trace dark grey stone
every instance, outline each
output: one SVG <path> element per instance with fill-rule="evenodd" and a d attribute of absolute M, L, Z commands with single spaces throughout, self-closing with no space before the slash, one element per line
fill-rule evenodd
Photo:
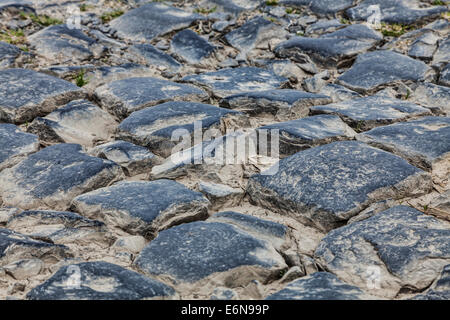
<path fill-rule="evenodd" d="M 364 0 L 356 6 L 346 10 L 346 15 L 352 20 L 367 20 L 372 15 L 372 11 L 368 9 L 371 5 L 378 5 L 381 13 L 381 22 L 394 23 L 414 24 L 414 23 L 439 15 L 439 14 L 448 10 L 445 6 L 434 6 L 427 8 L 420 8 L 421 2 L 416 0 Z"/>
<path fill-rule="evenodd" d="M 211 8 L 215 7 L 226 12 L 236 14 L 240 13 L 244 11 L 250 11 L 255 9 L 259 7 L 263 2 L 262 0 L 205 0 L 203 4 Z"/>
<path fill-rule="evenodd" d="M 8 69 L 4 70 L 0 70 L 0 121 L 20 123 L 32 120 L 34 117 L 44 115 L 52 111 L 58 107 L 72 100 L 84 98 L 86 94 L 82 89 L 71 83 L 45 74 L 26 69 Z"/>
<path fill-rule="evenodd" d="M 27 295 L 27 299 L 34 300 L 130 300 L 153 299 L 169 298 L 175 295 L 175 291 L 170 287 L 158 281 L 146 277 L 138 273 L 124 268 L 117 265 L 100 261 L 68 265 L 60 268 L 52 277 L 42 284 L 32 289 Z"/>
<path fill-rule="evenodd" d="M 285 267 L 284 261 L 270 243 L 247 233 L 238 227 L 223 222 L 192 222 L 194 223 L 183 224 L 161 232 L 140 254 L 135 263 L 138 268 L 144 272 L 154 275 L 170 275 L 175 281 L 192 283 L 207 277 L 215 273 L 239 271 L 232 270 L 238 268 L 242 270 L 249 269 L 254 272 L 251 278 L 242 277 L 245 272 L 241 271 L 241 282 L 249 281 L 257 276 L 269 277 Z"/>
<path fill-rule="evenodd" d="M 344 27 L 346 27 L 346 25 L 341 23 L 338 19 L 329 20 L 327 19 L 322 19 L 313 24 L 310 25 L 306 28 L 305 33 L 307 35 L 321 35 L 321 34 L 333 32 Z"/>
<path fill-rule="evenodd" d="M 270 21 L 260 16 L 252 19 L 248 21 L 240 27 L 233 30 L 225 35 L 226 41 L 232 46 L 242 52 L 247 53 L 253 49 L 261 42 L 273 38 L 282 39 L 286 32 L 281 27 Z"/>
<path fill-rule="evenodd" d="M 0 123 L 0 145 L 2 146 L 0 149 L 0 171 L 4 169 L 12 166 L 16 164 L 24 158 L 29 154 L 38 151 L 39 147 L 39 141 L 37 135 L 22 132 L 17 126 L 10 124 L 4 124 Z"/>
<path fill-rule="evenodd" d="M 308 115 L 311 106 L 331 103 L 331 99 L 328 96 L 289 89 L 274 89 L 276 90 L 258 91 L 252 91 L 240 93 L 225 97 L 220 101 L 220 105 L 224 107 L 229 108 L 247 113 L 251 115 L 255 115 L 261 113 L 269 113 L 277 116 L 281 119 L 294 119 Z"/>
<path fill-rule="evenodd" d="M 416 103 L 422 105 L 431 109 L 437 113 L 443 113 L 450 117 L 450 88 L 448 87 L 438 85 L 431 83 L 426 82 L 424 83 L 420 83 L 413 92 L 409 99 Z"/>
<path fill-rule="evenodd" d="M 347 284 L 338 279 L 334 274 L 327 272 L 316 272 L 310 275 L 291 282 L 283 289 L 268 296 L 265 300 L 367 300 L 376 298 L 363 292 L 362 290 L 355 286 Z"/>
<path fill-rule="evenodd" d="M 139 41 L 149 41 L 158 36 L 164 35 L 170 32 L 188 27 L 196 21 L 206 19 L 202 16 L 197 14 L 193 14 L 165 4 L 153 2 L 141 6 L 135 9 L 130 10 L 121 16 L 111 21 L 110 26 L 117 30 L 117 35 L 128 40 Z"/>
<path fill-rule="evenodd" d="M 263 69 L 252 67 L 239 67 L 241 68 L 226 69 L 195 75 L 186 76 L 181 80 L 204 86 L 209 90 L 217 97 L 222 98 L 229 95 L 243 92 L 256 91 L 262 91 L 266 90 L 277 89 L 287 84 L 288 79 L 276 75 L 272 72 Z"/>
<path fill-rule="evenodd" d="M 112 116 L 105 111 L 90 102 L 86 100 L 77 100 L 69 103 L 65 106 L 57 109 L 43 118 L 35 118 L 31 124 L 27 127 L 27 131 L 38 135 L 40 140 L 49 143 L 77 143 L 86 146 L 92 146 L 98 142 L 108 140 L 113 134 L 118 124 Z"/>
<path fill-rule="evenodd" d="M 450 265 L 446 265 L 443 269 L 440 275 L 428 290 L 421 294 L 417 295 L 412 299 L 417 300 L 450 300 Z"/>
<path fill-rule="evenodd" d="M 22 50 L 17 47 L 17 46 L 0 41 L 0 68 L 5 68 L 13 66 L 16 59 L 22 52 Z"/>
<path fill-rule="evenodd" d="M 359 55 L 352 67 L 338 78 L 338 83 L 358 92 L 369 93 L 374 91 L 380 87 L 391 83 L 395 81 L 404 80 L 421 81 L 426 79 L 427 75 L 431 70 L 426 64 L 422 62 L 401 54 L 390 51 L 375 51 Z"/>
<path fill-rule="evenodd" d="M 433 67 L 441 68 L 442 67 L 450 61 L 450 36 L 447 36 L 447 37 L 443 39 L 438 42 L 438 47 L 433 57 L 432 64 Z"/>
<path fill-rule="evenodd" d="M 100 49 L 94 48 L 96 45 L 96 40 L 85 35 L 79 28 L 71 28 L 65 24 L 50 26 L 29 36 L 28 39 L 29 43 L 34 47 L 38 55 L 43 56 L 46 60 L 59 63 L 63 63 L 75 61 L 81 62 L 89 60 L 94 57 L 94 52 Z"/>
<path fill-rule="evenodd" d="M 35 13 L 35 10 L 32 2 L 25 0 L 0 0 L 0 12 L 4 11 L 15 12 L 15 13 L 23 11 L 24 12 L 31 13 Z"/>
<path fill-rule="evenodd" d="M 450 87 L 450 63 L 448 63 L 442 70 L 440 73 L 439 82 L 440 85 L 444 85 L 445 86 Z"/>
<path fill-rule="evenodd" d="M 396 296 L 401 289 L 406 287 L 416 290 L 422 290 L 428 287 L 438 276 L 444 266 L 449 264 L 450 258 L 450 225 L 446 222 L 424 214 L 416 209 L 404 206 L 396 206 L 362 221 L 355 222 L 332 231 L 324 237 L 314 253 L 318 263 L 344 281 L 365 289 L 368 293 L 390 298 Z"/>
<path fill-rule="evenodd" d="M 153 66 L 162 66 L 172 71 L 176 71 L 180 69 L 182 65 L 169 55 L 156 48 L 150 44 L 135 44 L 129 48 L 129 52 L 131 57 L 133 61 L 137 62 L 141 62 L 148 65 Z"/>
<path fill-rule="evenodd" d="M 150 77 L 138 77 L 134 78 L 128 78 L 111 82 L 100 87 L 95 90 L 95 95 L 103 107 L 118 117 L 123 119 L 133 112 L 171 100 L 175 100 L 202 101 L 207 99 L 208 95 L 202 90 L 193 86 Z"/>
<path fill-rule="evenodd" d="M 361 94 L 358 93 L 340 85 L 334 84 L 328 84 L 322 88 L 319 93 L 322 94 L 329 96 L 332 100 L 334 102 L 340 102 L 342 101 L 354 99 L 362 97 Z"/>
<path fill-rule="evenodd" d="M 240 188 L 233 188 L 227 185 L 200 181 L 198 184 L 199 191 L 203 193 L 212 203 L 211 210 L 215 211 L 220 208 L 226 206 L 232 207 L 239 205 L 244 196 L 244 191 Z"/>
<path fill-rule="evenodd" d="M 121 166 L 124 170 L 126 174 L 132 176 L 150 171 L 154 164 L 158 164 L 162 161 L 159 157 L 152 153 L 146 148 L 138 146 L 126 141 L 118 140 L 104 144 L 99 145 L 89 151 L 91 155 L 113 161 Z"/>
<path fill-rule="evenodd" d="M 269 136 L 270 142 L 272 130 L 276 130 L 279 138 L 279 153 L 284 156 L 293 154 L 302 150 L 335 141 L 346 140 L 352 140 L 356 134 L 352 129 L 337 116 L 329 115 L 319 115 L 263 126 L 257 129 L 257 131 Z"/>
<path fill-rule="evenodd" d="M 0 174 L 0 195 L 3 201 L 3 205 L 10 205 L 25 209 L 41 207 L 59 210 L 65 210 L 72 198 L 82 193 L 107 185 L 116 179 L 121 177 L 122 171 L 120 167 L 113 162 L 89 156 L 82 151 L 81 145 L 71 144 L 56 144 L 31 155 L 14 167 L 3 170 Z"/>
<path fill-rule="evenodd" d="M 121 228 L 132 234 L 141 234 L 149 238 L 154 238 L 157 233 L 174 225 L 190 221 L 205 219 L 207 215 L 207 209 L 209 202 L 201 193 L 192 191 L 172 180 L 157 180 L 152 182 L 136 181 L 120 182 L 108 187 L 99 189 L 76 197 L 72 202 L 72 208 L 84 216 L 108 222 Z"/>
<path fill-rule="evenodd" d="M 431 115 L 430 110 L 410 102 L 393 98 L 386 96 L 377 95 L 367 97 L 343 101 L 336 103 L 320 106 L 311 107 L 311 114 L 329 114 L 338 115 L 351 126 L 359 131 L 365 131 L 377 126 L 388 124 L 399 121 L 403 121 L 411 117 L 423 115 Z"/>
<path fill-rule="evenodd" d="M 325 66 L 339 66 L 348 64 L 348 60 L 361 53 L 362 53 L 375 46 L 377 42 L 383 39 L 381 34 L 362 24 L 354 24 L 331 33 L 325 34 L 317 38 L 298 37 L 294 37 L 276 46 L 274 50 L 275 54 L 280 57 L 298 60 L 297 55 L 308 54 L 317 62 Z"/>
<path fill-rule="evenodd" d="M 379 127 L 358 135 L 357 139 L 379 148 L 387 150 L 404 158 L 417 167 L 427 170 L 438 169 L 433 167 L 445 158 L 450 156 L 450 118 L 442 117 L 425 117 L 418 120 L 393 124 L 392 125 Z"/>
<path fill-rule="evenodd" d="M 196 129 L 203 132 L 208 129 L 213 128 L 220 129 L 220 125 L 222 120 L 227 117 L 242 115 L 238 112 L 206 104 L 191 102 L 178 102 L 169 102 L 134 112 L 119 125 L 117 137 L 124 140 L 130 141 L 139 145 L 147 147 L 157 154 L 166 157 L 170 155 L 172 150 L 180 141 L 172 141 L 172 138 L 177 139 L 185 135 L 193 135 Z M 176 137 L 172 137 L 175 133 Z"/>
<path fill-rule="evenodd" d="M 217 48 L 195 32 L 189 29 L 185 29 L 176 33 L 172 39 L 171 44 L 171 51 L 179 56 L 189 63 L 195 64 L 200 62 L 211 55 Z"/>
<path fill-rule="evenodd" d="M 45 262 L 54 259 L 63 259 L 71 256 L 69 250 L 66 246 L 54 244 L 33 239 L 32 238 L 13 231 L 8 229 L 0 228 L 0 265 L 3 266 L 18 260 L 35 258 L 43 260 Z"/>
<path fill-rule="evenodd" d="M 347 220 L 375 202 L 389 198 L 397 199 L 410 195 L 419 195 L 429 192 L 432 184 L 429 174 L 412 166 L 404 160 L 387 152 L 376 149 L 360 142 L 352 141 L 336 142 L 302 151 L 282 160 L 273 168 L 268 171 L 250 177 L 247 190 L 253 202 L 281 213 L 290 215 L 300 221 L 327 231 L 340 226 Z"/>
<path fill-rule="evenodd" d="M 415 58 L 428 61 L 432 59 L 435 51 L 437 47 L 437 43 L 439 39 L 438 35 L 431 31 L 423 34 L 416 39 L 412 44 L 408 51 L 408 55 Z"/>
<path fill-rule="evenodd" d="M 354 0 L 280 0 L 279 3 L 280 4 L 291 7 L 307 7 L 315 13 L 323 15 L 330 15 L 344 10 L 350 7 L 354 4 Z"/>
<path fill-rule="evenodd" d="M 48 242 L 58 244 L 65 244 L 79 242 L 91 243 L 95 240 L 101 240 L 98 238 L 104 238 L 106 229 L 102 222 L 85 218 L 75 213 L 71 212 L 49 211 L 38 210 L 36 211 L 26 211 L 16 214 L 9 218 L 6 227 L 20 233 L 31 237 L 34 239 L 39 239 Z M 104 242 L 107 239 L 100 239 Z"/>

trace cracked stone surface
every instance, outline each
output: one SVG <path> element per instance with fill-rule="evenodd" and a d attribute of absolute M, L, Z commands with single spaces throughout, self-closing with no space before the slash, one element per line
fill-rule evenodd
<path fill-rule="evenodd" d="M 337 278 L 334 274 L 326 272 L 316 272 L 311 275 L 291 282 L 283 289 L 267 297 L 266 300 L 371 300 L 376 298 L 367 294 L 356 286 L 349 285 Z"/>
<path fill-rule="evenodd" d="M 118 125 L 114 117 L 102 109 L 86 100 L 77 100 L 69 103 L 63 107 L 57 109 L 43 118 L 37 117 L 33 121 L 27 128 L 27 132 L 33 133 L 37 135 L 41 141 L 48 143 L 76 143 L 88 146 L 93 146 L 96 142 L 109 140 Z"/>
<path fill-rule="evenodd" d="M 51 112 L 61 105 L 76 99 L 84 98 L 85 92 L 74 84 L 45 74 L 26 69 L 8 69 L 4 70 L 0 70 L 0 121 L 17 123 L 21 123 L 32 120 L 35 116 L 41 116 Z"/>
<path fill-rule="evenodd" d="M 200 193 L 189 190 L 179 183 L 169 180 L 158 180 L 149 182 L 139 181 L 120 182 L 108 187 L 99 189 L 76 197 L 72 202 L 72 207 L 84 216 L 105 221 L 124 229 L 133 234 L 140 234 L 153 239 L 157 232 L 169 228 L 174 225 L 189 221 L 206 219 L 209 201 Z"/>
<path fill-rule="evenodd" d="M 309 107 L 316 105 L 327 104 L 331 102 L 330 98 L 326 95 L 310 93 L 291 89 L 274 89 L 276 90 L 258 91 L 253 91 L 234 94 L 223 98 L 220 102 L 221 106 L 254 115 L 261 113 L 270 113 L 275 115 L 280 119 L 293 119 L 306 116 L 309 112 Z"/>
<path fill-rule="evenodd" d="M 369 92 L 398 80 L 405 80 L 420 81 L 425 79 L 430 69 L 425 63 L 403 55 L 390 51 L 372 51 L 358 56 L 355 62 L 351 68 L 338 78 L 339 83 L 353 90 L 360 92 Z M 383 61 L 391 61 L 389 65 Z"/>
<path fill-rule="evenodd" d="M 357 133 L 341 120 L 338 116 L 328 115 L 318 115 L 289 121 L 263 126 L 256 130 L 270 134 L 274 129 L 279 134 L 280 154 L 285 155 L 291 155 L 299 151 L 312 147 L 336 141 L 345 140 L 352 140 Z"/>
<path fill-rule="evenodd" d="M 139 41 L 149 41 L 158 36 L 166 34 L 170 32 L 188 27 L 198 20 L 203 20 L 204 18 L 200 15 L 187 12 L 177 8 L 160 3 L 149 3 L 143 5 L 138 8 L 129 11 L 120 17 L 114 20 L 110 23 L 111 27 L 117 30 L 117 35 L 128 40 Z"/>
<path fill-rule="evenodd" d="M 372 96 L 344 101 L 336 103 L 311 107 L 312 114 L 325 114 L 338 115 L 346 122 L 353 127 L 359 130 L 367 130 L 377 126 L 384 125 L 399 121 L 403 121 L 415 116 L 432 115 L 430 110 L 413 103 L 381 95 L 379 96 Z"/>
<path fill-rule="evenodd" d="M 368 50 L 374 46 L 376 42 L 382 40 L 382 35 L 368 27 L 361 24 L 355 24 L 333 32 L 321 36 L 317 38 L 295 37 L 279 44 L 274 50 L 277 55 L 285 58 L 295 56 L 299 54 L 307 53 L 317 62 L 327 65 L 333 65 L 338 64 Z"/>
<path fill-rule="evenodd" d="M 383 297 L 391 298 L 397 295 L 400 289 L 408 287 L 415 291 L 427 288 L 439 275 L 443 267 L 448 264 L 450 257 L 449 243 L 450 228 L 449 224 L 432 217 L 425 215 L 421 212 L 412 208 L 404 206 L 397 206 L 374 215 L 370 218 L 331 231 L 322 241 L 316 250 L 315 255 L 320 263 L 329 271 L 335 274 L 341 279 L 348 283 L 363 288 L 366 292 Z M 377 286 L 367 286 L 367 274 L 373 271 L 380 275 Z"/>
<path fill-rule="evenodd" d="M 360 142 L 347 141 L 336 142 L 299 152 L 280 161 L 278 171 L 273 175 L 259 174 L 250 177 L 247 191 L 255 203 L 271 208 L 327 231 L 337 227 L 372 203 L 387 198 L 401 198 L 408 195 L 426 194 L 431 188 L 431 177 L 423 171 L 411 165 L 404 160 L 389 153 L 368 146 Z"/>
<path fill-rule="evenodd" d="M 265 280 L 286 267 L 285 262 L 270 242 L 263 237 L 259 237 L 247 232 L 237 224 L 225 222 L 219 222 L 213 217 L 212 221 L 190 223 L 177 226 L 162 232 L 142 251 L 136 261 L 136 266 L 147 273 L 155 275 L 166 274 L 172 277 L 175 282 L 185 282 L 192 283 L 203 279 L 215 273 L 233 272 L 240 272 L 245 276 L 234 281 L 243 283 L 251 281 L 246 274 L 252 274 L 256 277 Z M 261 223 L 261 228 L 267 228 L 262 221 L 256 221 Z M 232 275 L 228 275 L 232 281 Z"/>
<path fill-rule="evenodd" d="M 382 22 L 412 24 L 417 22 L 437 15 L 448 10 L 445 6 L 434 6 L 426 8 L 420 8 L 419 6 L 422 2 L 415 0 L 363 0 L 360 4 L 353 8 L 349 8 L 346 12 L 350 19 L 355 20 L 367 20 L 368 17 L 374 13 L 368 8 L 371 6 L 378 6 L 381 15 L 380 17 Z"/>
<path fill-rule="evenodd" d="M 31 300 L 131 300 L 164 298 L 167 299 L 172 297 L 175 293 L 172 288 L 156 280 L 144 276 L 138 273 L 110 263 L 102 262 L 87 262 L 83 263 L 65 266 L 60 269 L 48 280 L 42 284 L 32 289 L 26 296 Z M 82 284 L 81 286 L 71 285 L 73 278 L 78 279 Z"/>
<path fill-rule="evenodd" d="M 22 132 L 18 127 L 12 124 L 0 123 L 0 144 L 2 147 L 0 150 L 0 171 L 5 168 L 11 167 L 19 162 L 24 159 L 27 155 L 38 151 L 39 147 L 39 141 L 37 135 Z"/>
<path fill-rule="evenodd" d="M 111 82 L 100 87 L 95 90 L 95 94 L 98 100 L 100 100 L 103 107 L 115 115 L 120 118 L 125 118 L 133 112 L 171 100 L 193 100 L 201 101 L 207 99 L 208 95 L 202 90 L 190 85 L 177 83 L 161 79 L 146 77 L 137 77 L 135 78 L 128 78 Z"/>
<path fill-rule="evenodd" d="M 33 154 L 13 167 L 2 171 L 0 175 L 0 194 L 4 205 L 15 206 L 25 209 L 41 207 L 59 209 L 66 209 L 70 201 L 76 196 L 90 190 L 107 185 L 122 175 L 120 166 L 111 161 L 89 156 L 82 152 L 81 146 L 76 144 L 58 144 L 43 149 Z"/>
<path fill-rule="evenodd" d="M 117 136 L 121 139 L 133 142 L 139 145 L 147 147 L 157 154 L 166 157 L 171 154 L 178 141 L 174 141 L 174 135 L 177 140 L 181 137 L 186 135 L 190 137 L 194 134 L 195 130 L 220 129 L 221 124 L 226 118 L 234 116 L 238 117 L 242 115 L 240 112 L 201 103 L 187 102 L 178 102 L 169 102 L 134 112 L 121 123 L 118 128 Z"/>
<path fill-rule="evenodd" d="M 241 67 L 243 68 L 224 69 L 214 72 L 210 72 L 197 75 L 188 76 L 183 78 L 184 81 L 204 86 L 217 97 L 222 98 L 226 96 L 238 93 L 250 91 L 260 91 L 280 88 L 287 82 L 286 78 L 278 76 L 271 72 L 263 69 L 252 67 Z"/>
<path fill-rule="evenodd" d="M 449 120 L 450 112 L 450 39 L 449 4 L 440 0 L 195 0 L 187 1 L 37 0 L 0 0 L 0 300 L 55 299 L 177 299 L 181 300 L 350 299 L 427 300 L 448 299 L 450 196 Z"/>

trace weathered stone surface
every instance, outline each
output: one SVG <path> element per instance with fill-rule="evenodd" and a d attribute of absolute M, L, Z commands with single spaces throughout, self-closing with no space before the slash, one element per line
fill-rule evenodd
<path fill-rule="evenodd" d="M 69 103 L 65 106 L 54 111 L 43 118 L 35 118 L 31 124 L 27 128 L 27 132 L 33 133 L 39 136 L 39 140 L 49 143 L 77 143 L 86 146 L 92 146 L 98 142 L 109 140 L 115 131 L 118 124 L 112 116 L 87 100 L 77 100 Z"/>
<path fill-rule="evenodd" d="M 428 290 L 423 293 L 418 295 L 413 298 L 415 300 L 450 300 L 450 265 L 446 265 L 443 269 L 440 275 Z"/>
<path fill-rule="evenodd" d="M 269 71 L 263 69 L 252 67 L 241 67 L 239 68 L 227 69 L 195 75 L 186 76 L 182 80 L 203 86 L 204 86 L 209 90 L 217 97 L 222 98 L 226 96 L 242 92 L 257 91 L 262 91 L 266 90 L 277 89 L 283 86 L 287 83 L 287 79 L 276 75 Z"/>
<path fill-rule="evenodd" d="M 404 160 L 387 152 L 376 149 L 360 142 L 350 141 L 336 142 L 302 151 L 282 160 L 277 164 L 278 170 L 273 175 L 261 174 L 255 175 L 250 178 L 247 190 L 253 202 L 281 213 L 289 215 L 304 223 L 311 224 L 323 230 L 330 230 L 343 224 L 347 220 L 367 207 L 372 203 L 389 198 L 395 199 L 427 193 L 431 190 L 431 177 L 423 171 L 411 165 Z"/>
<path fill-rule="evenodd" d="M 199 191 L 203 193 L 212 203 L 211 209 L 215 210 L 226 205 L 231 206 L 237 206 L 244 196 L 244 191 L 239 188 L 233 188 L 226 185 L 201 181 L 198 184 Z"/>
<path fill-rule="evenodd" d="M 271 137 L 272 130 L 276 130 L 279 137 L 279 151 L 281 155 L 291 155 L 302 150 L 335 141 L 346 140 L 352 140 L 357 133 L 354 131 L 337 116 L 329 115 L 319 115 L 263 126 L 257 129 L 257 131 L 267 134 Z"/>
<path fill-rule="evenodd" d="M 185 29 L 176 33 L 172 39 L 171 44 L 171 51 L 179 56 L 189 63 L 199 63 L 206 58 L 212 54 L 217 48 L 205 39 L 193 31 L 189 29 Z"/>
<path fill-rule="evenodd" d="M 22 259 L 40 259 L 45 262 L 51 263 L 52 261 L 65 258 L 70 256 L 68 248 L 62 245 L 57 245 L 33 239 L 27 236 L 15 232 L 8 229 L 0 228 L 0 265 L 3 266 Z"/>
<path fill-rule="evenodd" d="M 309 36 L 309 35 L 313 35 L 315 34 L 320 35 L 320 34 L 333 32 L 346 26 L 346 25 L 341 23 L 338 19 L 329 20 L 325 19 L 322 19 L 318 21 L 317 22 L 310 25 L 305 29 L 305 34 Z"/>
<path fill-rule="evenodd" d="M 370 10 L 370 6 L 378 6 L 380 14 L 380 22 L 395 23 L 413 24 L 417 22 L 437 15 L 448 10 L 445 6 L 434 6 L 427 8 L 420 8 L 422 2 L 415 0 L 364 0 L 356 6 L 348 9 L 346 11 L 347 16 L 352 20 L 367 20 L 370 16 L 374 14 L 374 10 Z"/>
<path fill-rule="evenodd" d="M 354 99 L 362 97 L 360 94 L 354 91 L 348 89 L 342 86 L 335 84 L 329 84 L 325 86 L 324 86 L 319 93 L 322 94 L 329 96 L 332 100 L 334 102 L 340 102 L 342 101 Z"/>
<path fill-rule="evenodd" d="M 383 39 L 381 34 L 362 24 L 355 24 L 331 33 L 325 34 L 317 38 L 298 37 L 294 37 L 286 41 L 279 44 L 274 50 L 277 56 L 285 58 L 287 57 L 296 59 L 296 56 L 306 53 L 312 57 L 315 61 L 327 66 L 332 66 L 343 63 L 348 65 L 348 60 L 359 54 L 364 52 L 373 47 L 379 41 Z"/>
<path fill-rule="evenodd" d="M 345 283 L 338 279 L 334 274 L 326 272 L 316 272 L 311 275 L 296 280 L 291 282 L 283 289 L 268 296 L 265 300 L 369 300 L 376 298 L 367 294 L 357 287 Z"/>
<path fill-rule="evenodd" d="M 64 63 L 72 61 L 84 61 L 94 57 L 95 52 L 99 53 L 102 51 L 96 43 L 95 39 L 91 38 L 86 35 L 78 28 L 71 28 L 65 24 L 50 26 L 31 35 L 28 40 L 35 49 L 38 54 L 51 62 Z"/>
<path fill-rule="evenodd" d="M 182 65 L 177 61 L 169 55 L 156 48 L 150 44 L 135 44 L 129 48 L 130 58 L 135 62 L 146 64 L 153 66 L 162 66 L 172 71 L 176 71 L 180 69 Z"/>
<path fill-rule="evenodd" d="M 149 182 L 138 181 L 120 182 L 109 187 L 99 189 L 76 197 L 72 202 L 72 208 L 83 215 L 93 219 L 98 219 L 119 227 L 133 234 L 141 234 L 149 238 L 154 238 L 157 232 L 169 228 L 174 225 L 189 221 L 205 219 L 207 215 L 207 209 L 209 202 L 201 193 L 192 191 L 172 180 L 158 180 Z"/>
<path fill-rule="evenodd" d="M 420 81 L 426 78 L 431 69 L 425 63 L 391 51 L 375 51 L 359 55 L 352 67 L 338 78 L 338 83 L 358 92 L 371 92 L 384 85 L 390 84 L 395 81 L 404 80 Z"/>
<path fill-rule="evenodd" d="M 129 142 L 120 140 L 115 141 L 97 146 L 89 151 L 91 155 L 113 161 L 121 166 L 124 170 L 126 174 L 132 176 L 150 171 L 153 166 L 161 163 L 162 159 L 143 147 L 135 145 Z"/>
<path fill-rule="evenodd" d="M 15 60 L 22 52 L 19 48 L 14 45 L 12 45 L 2 41 L 0 41 L 0 68 L 5 68 L 10 67 L 14 65 Z"/>
<path fill-rule="evenodd" d="M 86 94 L 82 89 L 71 83 L 45 74 L 26 69 L 8 69 L 6 70 L 0 70 L 0 121 L 20 123 L 32 120 L 35 116 L 42 116 L 54 110 L 59 106 L 64 104 L 72 100 L 84 98 Z"/>
<path fill-rule="evenodd" d="M 450 175 L 450 165 L 445 166 L 445 163 L 450 162 L 450 118 L 442 117 L 425 117 L 418 120 L 398 123 L 386 126 L 379 127 L 358 135 L 357 139 L 379 148 L 387 150 L 404 158 L 417 167 L 427 170 L 441 170 L 445 172 L 445 175 Z M 447 170 L 438 167 L 447 166 Z"/>
<path fill-rule="evenodd" d="M 264 113 L 270 113 L 277 116 L 280 119 L 294 119 L 308 115 L 311 106 L 331 103 L 331 99 L 327 96 L 320 94 L 316 94 L 290 89 L 275 89 L 277 90 L 257 91 L 252 91 L 239 93 L 228 96 L 219 101 L 221 106 L 241 111 L 253 115 Z"/>
<path fill-rule="evenodd" d="M 15 214 L 17 214 L 21 212 L 21 210 L 17 208 L 9 207 L 0 207 L 0 225 L 6 225 L 6 224 L 10 217 L 11 217 Z"/>
<path fill-rule="evenodd" d="M 226 12 L 237 14 L 243 11 L 253 10 L 260 6 L 262 2 L 261 0 L 205 0 L 202 5 L 213 8 L 214 7 L 218 8 Z"/>
<path fill-rule="evenodd" d="M 33 276 L 38 275 L 43 268 L 44 264 L 41 260 L 37 259 L 22 259 L 24 260 L 19 260 L 7 265 L 3 266 L 3 269 L 15 279 L 20 280 L 26 279 Z"/>
<path fill-rule="evenodd" d="M 425 33 L 417 38 L 412 44 L 408 51 L 408 55 L 414 58 L 430 61 L 432 58 L 437 46 L 437 43 L 439 39 L 438 35 L 431 31 L 426 33 Z"/>
<path fill-rule="evenodd" d="M 354 4 L 354 0 L 280 0 L 279 3 L 290 7 L 307 7 L 315 13 L 324 15 L 325 14 L 333 14 L 346 9 L 350 7 Z"/>
<path fill-rule="evenodd" d="M 18 207 L 24 209 L 41 208 L 50 208 L 58 210 L 65 210 L 72 198 L 84 192 L 104 186 L 121 177 L 122 173 L 121 167 L 111 161 L 88 156 L 87 154 L 83 153 L 80 145 L 72 144 L 58 144 L 43 149 L 29 156 L 24 160 L 11 168 L 3 170 L 0 174 L 0 194 L 4 205 Z"/>
<path fill-rule="evenodd" d="M 141 252 L 135 263 L 140 270 L 153 275 L 168 275 L 177 282 L 185 282 L 192 283 L 218 273 L 230 273 L 228 282 L 232 287 L 241 284 L 246 284 L 255 279 L 266 281 L 286 267 L 283 259 L 269 242 L 248 233 L 237 226 L 221 222 L 192 222 L 194 223 L 183 224 L 162 232 Z M 233 273 L 239 273 L 240 277 L 233 277 Z"/>
<path fill-rule="evenodd" d="M 399 121 L 403 121 L 411 117 L 425 115 L 431 115 L 430 110 L 413 103 L 385 96 L 372 96 L 344 101 L 327 105 L 310 107 L 313 114 L 319 114 L 323 113 L 328 114 L 338 115 L 347 123 L 360 131 L 368 130 L 374 127 Z"/>
<path fill-rule="evenodd" d="M 449 221 L 450 221 L 450 190 L 448 190 L 440 195 L 436 198 L 432 200 L 428 207 L 427 213 L 431 214 L 439 218 L 445 219 Z"/>
<path fill-rule="evenodd" d="M 230 45 L 244 53 L 248 53 L 259 45 L 267 42 L 272 39 L 283 39 L 287 32 L 282 28 L 274 23 L 261 17 L 257 17 L 248 21 L 240 27 L 226 34 L 225 39 Z"/>
<path fill-rule="evenodd" d="M 166 157 L 172 153 L 172 149 L 179 143 L 179 138 L 185 135 L 191 136 L 195 134 L 195 130 L 203 132 L 208 129 L 216 128 L 220 129 L 223 121 L 227 118 L 233 116 L 238 117 L 243 115 L 239 112 L 201 103 L 189 102 L 169 102 L 134 112 L 119 125 L 117 136 L 121 139 L 130 141 L 139 145 L 147 147 L 157 154 Z"/>
<path fill-rule="evenodd" d="M 450 52 L 449 54 L 450 48 L 450 37 L 448 37 L 438 42 L 438 48 L 434 54 L 432 64 L 435 67 L 441 67 L 445 64 L 447 64 L 450 59 Z"/>
<path fill-rule="evenodd" d="M 41 210 L 36 210 L 32 211 L 26 211 L 13 215 L 8 221 L 6 227 L 15 231 L 33 238 L 57 244 L 82 243 L 89 243 L 93 241 L 105 241 L 105 226 L 102 222 L 88 219 L 72 212 L 47 211 Z"/>
<path fill-rule="evenodd" d="M 5 168 L 13 166 L 19 162 L 29 154 L 38 151 L 39 147 L 39 142 L 38 137 L 33 134 L 25 133 L 21 131 L 18 127 L 12 124 L 5 124 L 0 123 L 0 171 Z"/>
<path fill-rule="evenodd" d="M 120 250 L 124 250 L 135 254 L 141 252 L 144 247 L 145 247 L 146 243 L 146 239 L 141 236 L 137 235 L 135 236 L 127 236 L 121 237 L 117 239 L 113 246 L 116 249 Z"/>
<path fill-rule="evenodd" d="M 394 297 L 403 288 L 409 288 L 413 290 L 422 290 L 430 285 L 436 279 L 443 267 L 450 262 L 450 224 L 426 215 L 412 208 L 404 206 L 396 206 L 362 221 L 356 222 L 332 231 L 326 235 L 316 250 L 315 255 L 319 263 L 325 268 L 346 282 L 365 289 L 369 293 L 390 298 Z"/>
<path fill-rule="evenodd" d="M 108 83 L 100 87 L 95 90 L 95 95 L 100 102 L 102 106 L 115 115 L 120 118 L 124 118 L 135 111 L 171 100 L 203 101 L 209 96 L 202 90 L 193 86 L 150 77 L 136 77 L 119 80 Z"/>
<path fill-rule="evenodd" d="M 33 300 L 130 300 L 153 299 L 160 299 L 169 298 L 175 295 L 175 291 L 170 287 L 158 281 L 146 277 L 135 272 L 113 264 L 101 261 L 89 262 L 65 266 L 60 269 L 48 280 L 42 284 L 34 288 L 27 294 L 27 298 Z"/>
<path fill-rule="evenodd" d="M 440 85 L 444 85 L 445 86 L 450 87 L 450 63 L 448 63 L 442 70 L 440 73 L 439 82 Z"/>
<path fill-rule="evenodd" d="M 410 100 L 416 103 L 437 111 L 437 112 L 447 114 L 445 115 L 450 116 L 450 88 L 429 83 L 420 83 L 411 95 Z"/>
<path fill-rule="evenodd" d="M 110 22 L 111 27 L 117 30 L 117 36 L 130 40 L 137 41 L 149 41 L 158 36 L 166 34 L 170 32 L 188 27 L 196 21 L 205 19 L 201 15 L 193 14 L 171 6 L 161 3 L 148 3 L 130 11 Z"/>

